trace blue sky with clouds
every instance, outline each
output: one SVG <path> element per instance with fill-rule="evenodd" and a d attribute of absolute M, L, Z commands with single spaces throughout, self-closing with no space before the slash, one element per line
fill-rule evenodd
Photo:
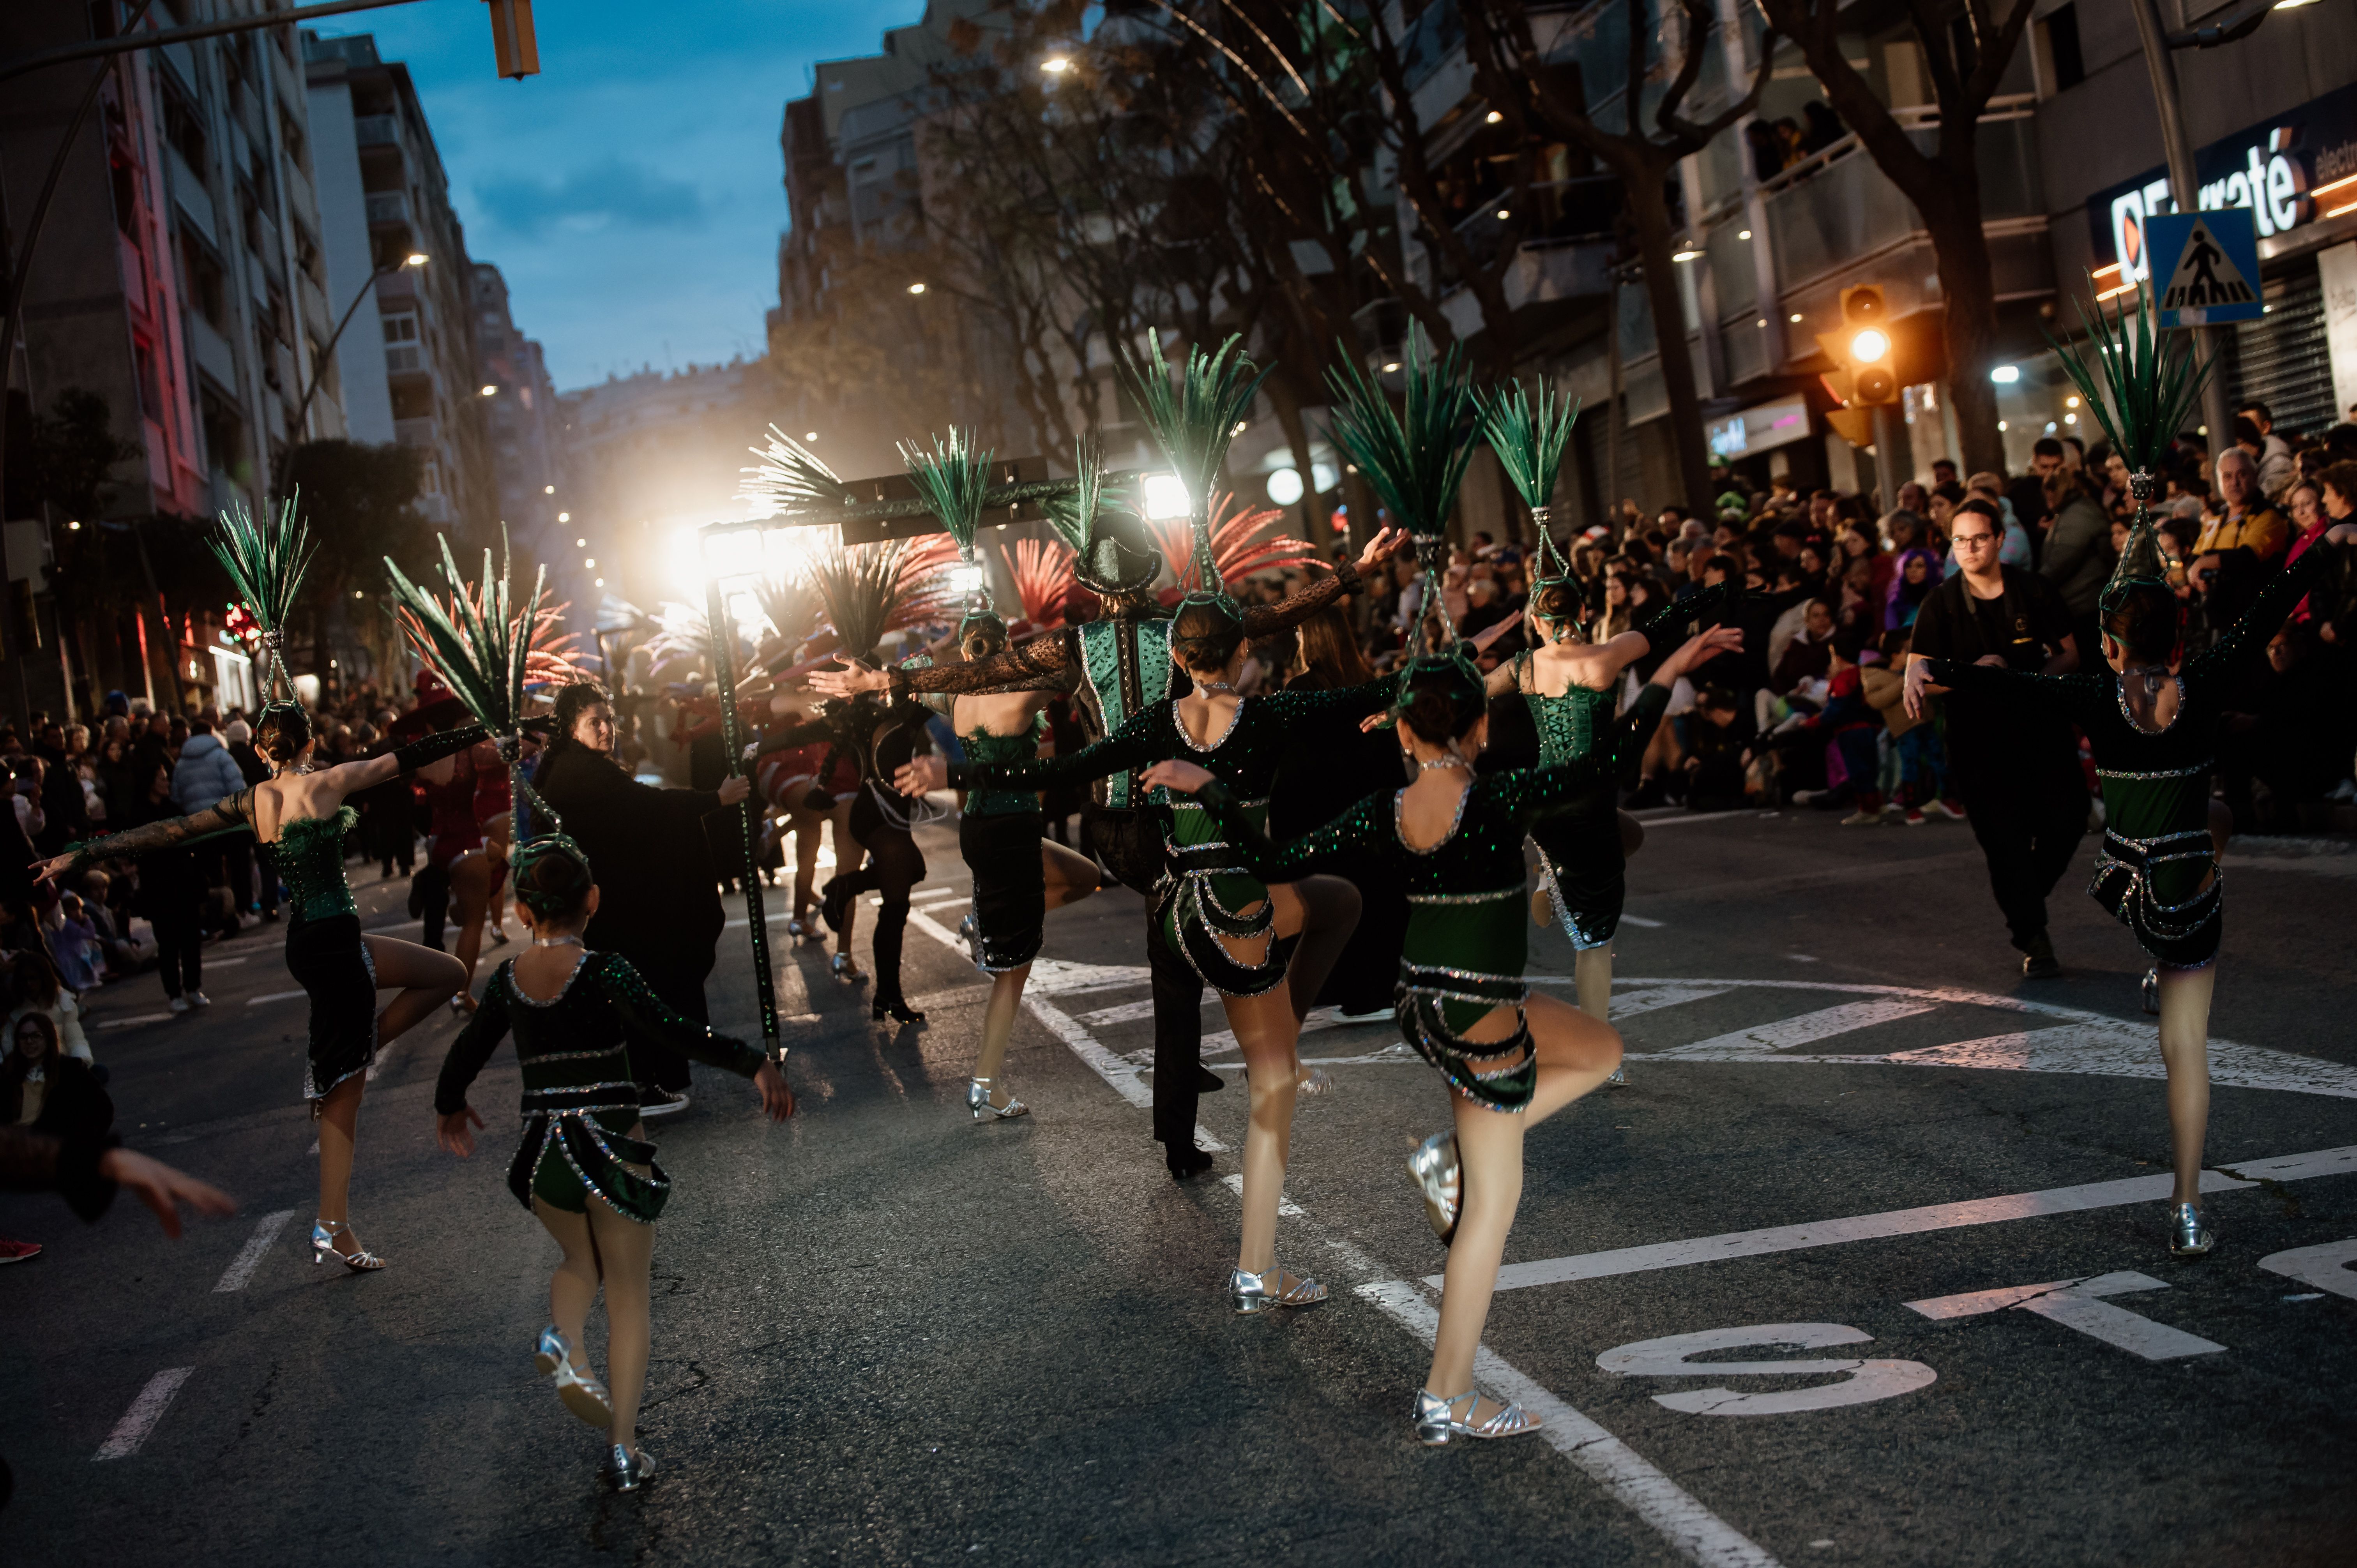
<path fill-rule="evenodd" d="M 916 20 L 923 0 L 536 0 L 541 75 L 516 82 L 495 78 L 488 7 L 479 0 L 425 0 L 420 4 L 327 20 L 323 35 L 373 34 L 382 58 L 405 61 L 421 95 L 474 259 L 497 263 L 507 279 L 519 328 L 543 343 L 555 384 L 566 389 L 640 369 L 712 362 L 763 350 L 765 311 L 776 304 L 775 243 L 786 221 L 779 135 L 784 102 L 808 92 L 813 62 L 878 51 L 883 28 Z"/>

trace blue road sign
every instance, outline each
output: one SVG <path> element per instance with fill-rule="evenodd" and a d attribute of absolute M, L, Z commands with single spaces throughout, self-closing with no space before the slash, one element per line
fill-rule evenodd
<path fill-rule="evenodd" d="M 2147 220 L 2147 229 L 2161 328 L 2193 328 L 2260 318 L 2263 314 L 2256 231 L 2250 209 L 2236 208 L 2154 216 Z"/>

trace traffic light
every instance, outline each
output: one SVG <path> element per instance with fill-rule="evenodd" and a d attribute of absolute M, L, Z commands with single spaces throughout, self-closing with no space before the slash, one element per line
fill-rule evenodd
<path fill-rule="evenodd" d="M 1828 386 L 1846 407 L 1861 408 L 1899 403 L 1900 381 L 1897 372 L 1898 347 L 1883 292 L 1878 285 L 1845 286 L 1840 295 L 1842 323 L 1837 332 L 1816 334 L 1818 342 L 1838 368 L 1825 378 Z"/>
<path fill-rule="evenodd" d="M 498 74 L 503 78 L 521 80 L 527 75 L 540 74 L 531 0 L 487 0 L 490 9 Z"/>

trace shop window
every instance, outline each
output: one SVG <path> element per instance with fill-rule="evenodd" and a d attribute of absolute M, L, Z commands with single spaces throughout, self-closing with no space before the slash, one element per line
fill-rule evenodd
<path fill-rule="evenodd" d="M 2074 0 L 2056 9 L 2038 24 L 2048 70 L 2047 76 L 2053 91 L 2064 91 L 2081 84 L 2086 78 Z"/>

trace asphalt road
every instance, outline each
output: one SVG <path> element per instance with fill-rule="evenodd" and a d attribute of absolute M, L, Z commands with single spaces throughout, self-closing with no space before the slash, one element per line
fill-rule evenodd
<path fill-rule="evenodd" d="M 152 979 L 113 989 L 91 1008 L 128 1139 L 235 1191 L 244 1208 L 170 1245 L 128 1204 L 90 1229 L 40 1197 L 0 1200 L 0 1233 L 46 1241 L 40 1261 L 1 1271 L 0 1441 L 19 1488 L 0 1523 L 0 1563 L 121 1564 L 737 1563 L 2346 1563 L 2357 1558 L 2357 992 L 2348 982 L 2357 854 L 2237 852 L 2213 1024 L 2216 1253 L 2178 1264 L 2163 1245 L 2168 1131 L 2134 945 L 2066 880 L 2054 906 L 2064 980 L 2020 983 L 1964 827 L 1839 829 L 1822 814 L 1660 819 L 1634 866 L 1617 1007 L 1631 1076 L 1538 1129 L 1482 1375 L 1545 1415 L 1547 1437 L 1424 1451 L 1408 1433 L 1442 1261 L 1400 1164 L 1447 1115 L 1442 1090 L 1384 1025 L 1324 1028 L 1303 1040 L 1340 1085 L 1299 1114 L 1280 1252 L 1334 1288 L 1325 1308 L 1275 1319 L 1231 1316 L 1220 1292 L 1234 1245 L 1233 1155 L 1183 1187 L 1166 1176 L 1143 1109 L 1151 1055 L 1138 899 L 1117 890 L 1057 914 L 1007 1071 L 1033 1118 L 978 1127 L 962 1106 L 985 984 L 950 943 L 966 886 L 952 839 L 934 831 L 908 960 L 923 1027 L 877 1026 L 811 948 L 777 955 L 803 1114 L 768 1128 L 747 1084 L 699 1069 L 694 1109 L 656 1129 L 674 1192 L 658 1251 L 654 1363 L 641 1433 L 663 1470 L 643 1495 L 614 1498 L 595 1483 L 596 1437 L 566 1415 L 530 1365 L 555 1250 L 501 1184 L 516 1075 L 504 1052 L 476 1091 L 494 1133 L 468 1164 L 434 1149 L 430 1085 L 454 1023 L 440 1019 L 394 1047 L 365 1103 L 353 1214 L 383 1273 L 332 1276 L 304 1262 L 315 1176 L 299 1089 L 303 1008 L 269 928 L 208 954 L 210 1013 L 158 1022 Z M 743 929 L 732 930 L 713 995 L 721 1024 L 749 1031 L 754 1000 Z M 1239 1144 L 1243 1095 L 1206 1097 L 1206 1134 Z M 390 929 L 404 888 L 361 872 L 363 909 Z M 1552 933 L 1535 943 L 1534 972 L 1567 975 L 1569 950 Z"/>

